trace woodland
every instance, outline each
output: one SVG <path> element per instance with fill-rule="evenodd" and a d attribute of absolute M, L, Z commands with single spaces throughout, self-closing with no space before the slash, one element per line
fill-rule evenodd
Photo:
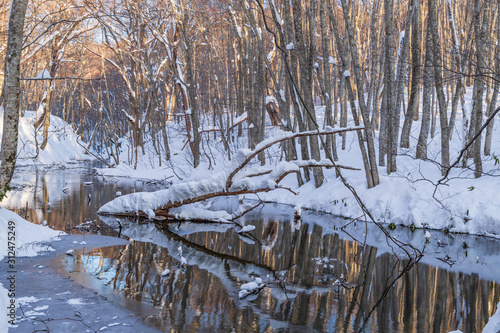
<path fill-rule="evenodd" d="M 347 126 L 348 119 L 365 128 L 357 136 L 368 188 L 379 184 L 379 167 L 386 166 L 387 173 L 396 172 L 398 150 L 416 143 L 415 158 L 426 160 L 428 139 L 440 135 L 441 150 L 438 162 L 444 177 L 456 165 L 473 168 L 476 177 L 483 175 L 482 158 L 491 154 L 492 131 L 499 85 L 498 4 L 491 0 L 323 1 L 273 1 L 29 1 L 26 13 L 21 62 L 21 110 L 37 110 L 36 128 L 44 134 L 40 149 L 46 146 L 50 116 L 56 115 L 68 122 L 91 149 L 113 165 L 121 163 L 118 151 L 120 139 L 128 136 L 134 151 L 126 162 L 135 167 L 143 154 L 145 141 L 152 142 L 160 163 L 170 159 L 168 122 L 174 122 L 183 127 L 194 167 L 199 166 L 203 140 L 222 140 L 229 160 L 235 136 L 246 135 L 250 150 L 265 138 L 266 129 L 272 126 L 296 133 L 314 131 L 318 134 L 293 138 L 281 145 L 285 160 L 327 160 L 333 165 L 337 159 L 337 149 L 346 149 L 345 133 L 319 135 L 322 130 Z M 318 188 L 323 182 L 323 168 L 306 166 L 298 176 L 299 184 L 312 179 Z M 6 51 L 8 5 L 4 0 L 1 9 L 2 23 L 0 57 L 4 59 Z M 450 143 L 456 127 L 462 129 L 460 157 L 450 160 Z M 473 88 L 472 107 L 468 108 L 464 97 L 467 87 Z M 325 105 L 323 121 L 317 119 L 314 105 Z M 411 127 L 420 126 L 418 140 L 409 141 Z M 241 124 L 245 119 L 249 125 L 245 134 Z M 257 156 L 262 164 L 267 163 L 262 152 Z"/>
<path fill-rule="evenodd" d="M 497 280 L 495 244 L 500 236 L 500 210 L 496 201 L 500 171 L 500 138 L 495 122 L 500 84 L 500 2 L 491 0 L 13 0 L 0 0 L 0 63 L 0 122 L 0 201 L 7 206 L 1 209 L 36 241 L 50 238 L 55 231 L 40 226 L 40 235 L 23 219 L 8 210 L 28 217 L 28 204 L 21 192 L 32 187 L 36 223 L 68 231 L 100 221 L 120 236 L 130 237 L 134 269 L 150 271 L 160 305 L 165 285 L 156 281 L 190 273 L 197 266 L 199 277 L 224 271 L 202 255 L 223 259 L 226 272 L 212 281 L 222 281 L 221 296 L 239 288 L 238 300 L 255 296 L 267 288 L 284 291 L 276 308 L 289 302 L 286 277 L 307 291 L 293 305 L 309 302 L 312 283 L 328 286 L 321 302 L 337 306 L 332 288 L 342 289 L 353 298 L 344 323 L 349 323 L 351 311 L 359 305 L 355 326 L 366 323 L 387 294 L 413 290 L 412 307 L 419 288 L 392 288 L 398 280 L 411 280 L 426 289 L 427 278 L 418 278 L 414 265 L 421 260 L 432 265 L 421 270 L 435 282 L 429 297 L 438 310 L 417 309 L 434 317 L 436 327 L 461 328 L 465 316 L 465 331 L 482 329 L 491 316 L 488 333 L 500 328 L 499 285 L 489 281 L 456 283 L 455 273 L 482 271 L 481 279 Z M 49 221 L 52 211 L 43 168 L 61 170 L 61 188 L 51 197 L 71 197 L 71 206 L 81 210 L 79 218 L 70 217 L 74 210 L 56 202 L 53 216 L 69 214 L 57 222 Z M 262 221 L 245 220 L 245 215 L 276 203 L 291 206 L 291 219 L 283 224 L 263 214 Z M 80 159 L 92 159 L 92 181 L 77 177 L 78 189 L 62 174 Z M 106 183 L 114 177 L 145 179 L 162 188 L 143 193 L 130 184 L 124 196 L 118 186 Z M 367 315 L 370 282 L 377 257 L 387 261 L 377 288 L 384 289 Z M 261 249 L 274 279 L 251 273 L 229 269 L 228 259 L 248 267 L 257 264 Z M 15 184 L 15 165 L 38 167 L 33 185 Z M 313 277 L 311 261 L 324 270 L 333 284 Z M 350 273 L 332 264 L 348 262 L 347 257 L 362 264 Z M 339 232 L 346 232 L 346 256 L 333 259 L 333 251 L 341 251 Z M 142 267 L 134 257 L 157 252 L 155 268 L 147 260 Z M 458 307 L 443 311 L 439 297 L 445 295 Z M 322 227 L 301 221 L 313 210 Z M 38 178 L 44 178 L 42 200 L 37 199 Z M 484 239 L 460 238 L 457 233 L 483 235 Z M 241 245 L 251 259 L 240 259 L 236 253 Z M 432 246 L 451 255 L 428 255 Z M 83 213 L 93 209 L 93 221 L 83 221 Z M 457 287 L 448 293 L 437 282 Z M 377 322 L 382 328 L 388 315 L 381 314 Z M 219 232 L 232 236 L 229 246 Z M 465 313 L 474 307 L 480 315 Z M 119 250 L 109 248 L 110 257 Z M 3 224 L 12 222 L 0 215 Z M 230 203 L 219 198 L 238 199 Z"/>

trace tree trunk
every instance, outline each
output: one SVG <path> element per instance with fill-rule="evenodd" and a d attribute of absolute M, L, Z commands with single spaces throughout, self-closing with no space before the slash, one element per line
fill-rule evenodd
<path fill-rule="evenodd" d="M 192 58 L 194 53 L 188 34 L 188 17 L 187 13 L 184 13 L 183 31 L 185 47 L 186 63 L 186 80 L 191 110 L 190 111 L 190 115 L 192 126 L 192 136 L 193 144 L 192 146 L 193 162 L 194 169 L 200 164 L 200 142 L 199 123 L 199 119 L 197 97 L 197 90 L 196 81 L 194 80 L 193 67 L 194 62 Z"/>
<path fill-rule="evenodd" d="M 8 36 L 4 73 L 4 99 L 3 132 L 0 153 L 1 166 L 0 167 L 0 190 L 9 185 L 13 175 L 16 162 L 18 139 L 18 132 L 20 101 L 20 64 L 23 38 L 25 17 L 28 1 L 26 0 L 12 0 L 9 17 Z"/>
<path fill-rule="evenodd" d="M 370 122 L 369 111 L 365 102 L 363 81 L 356 42 L 354 38 L 354 27 L 349 15 L 349 8 L 346 0 L 342 0 L 342 5 L 345 23 L 347 29 L 350 46 L 354 72 L 357 86 L 358 98 L 358 103 L 365 128 L 365 132 L 367 144 L 370 167 L 370 171 L 372 176 L 373 186 L 377 186 L 379 183 L 379 178 L 375 152 L 373 134 L 371 130 Z"/>
<path fill-rule="evenodd" d="M 441 158 L 442 174 L 445 174 L 450 165 L 449 160 L 449 137 L 448 133 L 449 131 L 448 127 L 446 102 L 443 87 L 441 46 L 439 36 L 437 15 L 436 4 L 436 0 L 428 0 L 429 14 L 429 22 L 431 29 L 433 41 L 434 65 L 434 74 L 437 98 L 439 109 L 441 136 Z"/>
<path fill-rule="evenodd" d="M 293 15 L 297 57 L 300 71 L 300 89 L 296 92 L 301 94 L 303 99 L 303 105 L 301 106 L 299 101 L 299 108 L 303 110 L 302 115 L 303 120 L 306 125 L 306 130 L 317 130 L 313 99 L 313 66 L 315 58 L 316 20 L 316 14 L 317 4 L 316 0 L 312 1 L 308 9 L 309 15 L 308 27 L 310 34 L 313 38 L 309 38 L 309 43 L 306 42 L 306 37 L 303 28 L 303 10 L 301 1 L 297 0 L 292 0 L 293 10 Z M 317 136 L 309 138 L 309 146 L 312 159 L 321 160 L 319 149 L 318 139 Z M 314 168 L 313 175 L 316 187 L 322 186 L 324 178 L 322 169 L 318 168 Z M 301 141 L 303 159 L 306 154 L 304 148 L 307 149 L 307 140 Z"/>
<path fill-rule="evenodd" d="M 320 20 L 322 43 L 323 69 L 323 93 L 325 105 L 325 111 L 326 125 L 333 127 L 334 126 L 332 114 L 332 104 L 331 95 L 332 91 L 331 86 L 331 75 L 329 59 L 330 59 L 330 44 L 329 44 L 326 20 L 327 15 L 326 10 L 326 5 L 325 1 L 320 1 Z M 335 135 L 327 135 L 324 149 L 327 154 L 336 161 L 338 159 L 335 148 Z"/>
<path fill-rule="evenodd" d="M 410 136 L 411 128 L 414 116 L 418 113 L 418 99 L 420 88 L 420 78 L 421 72 L 420 68 L 421 50 L 421 17 L 420 0 L 413 0 L 413 20 L 411 42 L 412 54 L 411 85 L 410 98 L 409 96 L 408 106 L 402 130 L 400 144 L 402 148 L 409 148 L 410 144 Z"/>
<path fill-rule="evenodd" d="M 416 151 L 416 158 L 418 159 L 427 160 L 427 141 L 430 127 L 431 109 L 431 99 L 432 70 L 433 46 L 429 23 L 428 23 L 426 32 L 424 72 L 424 77 L 422 98 L 423 102 L 421 128 Z"/>
<path fill-rule="evenodd" d="M 494 81 L 494 85 L 491 98 L 488 107 L 487 115 L 489 118 L 495 109 L 498 96 L 498 91 L 500 88 L 500 81 L 498 78 Z M 488 125 L 486 131 L 485 143 L 484 148 L 484 154 L 488 157 L 491 153 L 492 134 L 494 123 L 494 118 Z M 495 73 L 500 74 L 500 45 L 496 44 L 495 69 Z M 497 41 L 500 41 L 500 17 L 497 16 L 497 36 Z M 498 8 L 497 15 L 500 11 L 500 2 L 497 2 Z"/>
<path fill-rule="evenodd" d="M 396 137 L 396 143 L 399 136 L 400 119 L 401 109 L 401 104 L 403 104 L 403 110 L 404 108 L 404 87 L 406 86 L 405 77 L 406 79 L 405 71 L 406 67 L 407 51 L 409 44 L 410 36 L 409 32 L 412 24 L 412 20 L 415 6 L 415 0 L 409 2 L 409 6 L 407 10 L 407 15 L 405 28 L 403 37 L 401 32 L 400 37 L 399 49 L 396 67 L 395 90 L 397 95 L 396 106 L 396 115 L 395 119 L 396 123 L 395 126 L 396 132 L 392 134 Z M 405 122 L 407 117 L 409 115 L 406 115 Z M 396 156 L 397 154 L 397 149 L 396 150 Z"/>
<path fill-rule="evenodd" d="M 387 120 L 388 118 L 387 129 L 387 173 L 395 172 L 397 169 L 396 161 L 397 149 L 397 137 L 396 137 L 398 130 L 396 127 L 398 123 L 396 119 L 399 115 L 396 109 L 397 98 L 394 86 L 394 33 L 393 18 L 394 4 L 393 0 L 384 0 L 384 6 L 385 12 L 384 16 L 385 28 L 385 64 L 384 93 L 386 97 Z"/>
<path fill-rule="evenodd" d="M 474 78 L 473 97 L 473 103 L 468 141 L 469 143 L 474 135 L 478 133 L 482 125 L 482 118 L 484 87 L 484 77 L 483 73 L 486 69 L 485 57 L 486 51 L 487 26 L 489 19 L 489 0 L 485 0 L 483 10 L 481 10 L 481 1 L 475 0 L 475 15 L 474 22 L 476 49 L 476 74 Z M 469 151 L 474 160 L 475 170 L 475 177 L 479 178 L 482 174 L 481 145 L 481 136 L 479 136 L 472 145 Z M 483 12 L 483 20 L 481 25 L 481 12 Z"/>

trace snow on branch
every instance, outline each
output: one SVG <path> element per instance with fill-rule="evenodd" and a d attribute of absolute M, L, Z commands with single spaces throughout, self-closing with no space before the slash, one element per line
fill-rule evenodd
<path fill-rule="evenodd" d="M 281 132 L 274 136 L 262 141 L 257 145 L 253 151 L 247 151 L 247 155 L 245 160 L 236 168 L 233 171 L 229 176 L 226 185 L 226 189 L 230 188 L 232 184 L 232 180 L 235 175 L 249 163 L 251 159 L 259 154 L 259 153 L 275 144 L 285 141 L 300 137 L 312 136 L 319 135 L 325 135 L 338 133 L 352 131 L 362 130 L 365 128 L 362 126 L 358 126 L 347 128 L 339 128 L 335 129 L 328 126 L 324 131 L 308 131 L 295 133 L 291 132 Z"/>
<path fill-rule="evenodd" d="M 271 170 L 260 167 L 252 170 L 242 171 L 252 158 L 273 145 L 294 138 L 307 136 L 332 134 L 341 132 L 363 130 L 362 126 L 335 129 L 328 127 L 322 132 L 312 131 L 296 133 L 288 132 L 282 132 L 261 142 L 254 150 L 243 149 L 238 152 L 233 160 L 233 166 L 227 171 L 223 171 L 206 179 L 175 184 L 167 189 L 149 193 L 137 193 L 121 196 L 106 204 L 99 209 L 98 214 L 121 216 L 140 216 L 149 218 L 162 217 L 168 219 L 198 221 L 212 221 L 222 223 L 228 223 L 242 216 L 238 213 L 231 215 L 224 211 L 215 212 L 193 205 L 213 198 L 225 196 L 235 196 L 268 192 L 279 188 L 287 190 L 295 194 L 291 189 L 278 185 L 289 174 L 299 172 L 299 167 L 331 167 L 335 166 L 329 161 L 324 160 L 318 161 L 283 161 L 274 166 Z M 350 167 L 346 168 L 358 170 Z"/>

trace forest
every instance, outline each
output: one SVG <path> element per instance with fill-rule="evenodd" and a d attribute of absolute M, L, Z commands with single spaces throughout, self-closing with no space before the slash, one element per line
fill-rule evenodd
<path fill-rule="evenodd" d="M 449 253 L 426 260 L 430 245 L 440 249 L 448 246 L 466 255 L 461 264 L 474 272 L 497 260 L 495 255 L 469 257 L 470 235 L 481 236 L 495 244 L 500 237 L 500 212 L 496 200 L 500 175 L 500 134 L 495 121 L 500 87 L 500 2 L 491 0 L 0 0 L 0 200 L 2 205 L 34 223 L 72 233 L 74 228 L 97 228 L 135 240 L 149 242 L 156 254 L 150 259 L 169 276 L 172 264 L 182 268 L 178 270 L 196 280 L 207 274 L 207 280 L 221 281 L 226 290 L 235 278 L 248 283 L 249 276 L 242 278 L 225 263 L 226 276 L 204 262 L 202 253 L 233 262 L 232 266 L 256 265 L 251 277 L 253 287 L 238 286 L 240 299 L 272 287 L 285 293 L 273 296 L 276 312 L 285 297 L 288 302 L 287 283 L 297 285 L 300 302 L 313 303 L 312 296 L 300 288 L 326 288 L 328 279 L 318 282 L 316 273 L 328 270 L 326 264 L 352 262 L 345 272 L 332 264 L 327 273 L 332 282 L 316 302 L 341 307 L 330 299 L 334 288 L 344 288 L 345 296 L 354 300 L 341 322 L 356 331 L 370 331 L 370 315 L 383 332 L 384 317 L 397 322 L 395 312 L 407 311 L 403 304 L 382 305 L 386 293 L 396 298 L 408 290 L 426 290 L 429 300 L 436 292 L 451 303 L 465 302 L 478 310 L 477 322 L 461 308 L 430 313 L 438 329 L 482 330 L 491 316 L 491 332 L 500 329 L 500 310 L 494 310 L 500 299 L 494 268 L 480 276 L 485 281 L 434 271 L 433 265 L 454 271 L 461 259 Z M 22 168 L 71 169 L 75 161 L 93 160 L 92 178 L 82 177 L 79 190 L 66 179 L 56 195 L 40 171 L 34 180 L 20 184 L 26 172 Z M 137 278 L 143 287 L 114 288 L 123 293 L 152 293 L 160 305 L 165 296 L 159 276 Z M 141 262 L 135 257 L 147 252 L 139 242 L 127 249 L 111 248 L 97 254 L 104 261 L 104 254 L 126 261 Z M 291 209 L 291 228 L 282 216 L 271 222 L 254 220 L 268 205 L 280 204 Z M 86 204 L 92 212 L 86 219 L 58 206 L 52 214 L 51 203 L 64 192 L 71 206 Z M 331 213 L 341 224 L 302 224 L 302 215 Z M 437 282 L 429 290 L 411 267 L 421 260 L 430 266 L 420 269 Z M 193 323 L 157 317 L 160 329 L 181 325 L 185 330 Z M 210 222 L 216 230 L 184 232 L 180 222 L 189 226 Z M 442 293 L 437 276 L 444 276 L 457 290 Z M 115 282 L 131 283 L 123 266 L 116 270 Z M 143 185 L 114 185 L 111 190 L 106 183 L 121 184 L 117 179 L 139 179 Z M 208 272 L 186 273 L 186 263 L 195 262 Z M 229 251 L 218 237 L 218 227 L 232 239 Z M 252 322 L 251 315 L 238 308 L 232 315 Z M 419 317 L 414 331 L 432 329 Z M 136 218 L 156 223 L 156 230 L 142 225 Z M 320 313 L 311 320 L 325 332 Z M 32 186 L 33 203 L 21 194 Z M 314 259 L 318 268 L 312 273 L 306 263 Z M 263 271 L 274 276 L 272 282 L 262 281 Z M 370 289 L 371 274 L 377 283 L 376 295 Z M 461 295 L 459 290 L 471 288 L 480 293 Z M 383 261 L 388 269 L 373 267 L 375 260 Z M 346 240 L 328 233 L 349 232 Z M 370 251 L 394 254 L 380 259 Z M 161 258 L 170 253 L 168 270 Z M 295 258 L 282 257 L 278 247 Z M 299 300 L 289 306 L 300 312 Z M 255 262 L 262 248 L 264 261 Z M 133 269 L 149 271 L 148 264 Z M 296 252 L 295 241 L 306 254 Z M 390 284 L 392 267 L 397 277 Z M 190 292 L 183 295 L 190 299 L 198 297 Z M 40 199 L 36 188 L 44 187 Z M 201 297 L 200 305 L 211 302 Z M 191 282 L 183 280 L 187 291 Z M 92 255 L 81 255 L 92 262 Z"/>
<path fill-rule="evenodd" d="M 491 155 L 492 130 L 498 92 L 498 3 L 485 1 L 293 1 L 287 7 L 284 1 L 163 1 L 31 1 L 27 9 L 21 66 L 22 110 L 38 110 L 36 125 L 43 133 L 40 149 L 46 145 L 50 115 L 55 115 L 68 122 L 85 142 L 111 164 L 127 163 L 135 167 L 144 154 L 146 141 L 152 145 L 159 164 L 170 159 L 168 122 L 173 122 L 183 127 L 194 167 L 199 165 L 204 140 L 222 140 L 229 159 L 235 136 L 247 136 L 248 147 L 253 148 L 266 137 L 266 131 L 271 125 L 290 132 L 321 131 L 328 127 L 346 127 L 349 119 L 356 125 L 362 124 L 366 130 L 357 134 L 368 188 L 379 184 L 379 167 L 387 167 L 387 173 L 396 172 L 399 148 L 413 148 L 417 159 L 427 160 L 428 141 L 437 134 L 441 142 L 439 164 L 443 175 L 459 163 L 474 169 L 476 178 L 483 174 L 482 159 Z M 293 138 L 282 147 L 286 160 L 338 160 L 337 149 L 346 149 L 346 134 Z M 303 168 L 301 178 L 323 184 L 323 168 Z M 126 137 L 134 152 L 126 161 L 119 161 L 119 141 Z M 455 134 L 461 142 L 458 149 L 467 147 L 457 164 L 450 142 Z M 321 122 L 316 115 L 316 105 L 326 106 Z M 410 140 L 412 127 L 420 127 L 417 140 Z M 472 101 L 465 101 L 467 88 L 472 88 Z M 473 139 L 485 122 L 484 136 Z M 5 23 L 8 7 L 5 3 L 1 14 Z M 243 119 L 250 124 L 245 134 L 242 128 Z M 260 163 L 266 163 L 264 154 L 259 154 Z M 1 47 L 0 54 L 4 58 L 6 47 Z M 6 30 L 0 34 L 6 40 Z"/>

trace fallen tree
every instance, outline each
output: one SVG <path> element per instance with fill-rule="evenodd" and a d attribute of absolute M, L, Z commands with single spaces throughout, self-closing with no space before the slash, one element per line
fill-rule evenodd
<path fill-rule="evenodd" d="M 282 132 L 259 143 L 253 150 L 245 149 L 240 150 L 233 160 L 233 166 L 225 171 L 203 180 L 179 183 L 173 185 L 167 189 L 148 193 L 135 193 L 119 197 L 101 207 L 97 213 L 104 215 L 111 215 L 123 217 L 134 217 L 138 216 L 147 218 L 168 219 L 179 221 L 185 220 L 194 221 L 211 221 L 223 223 L 230 223 L 260 205 L 242 206 L 235 212 L 231 214 L 225 211 L 211 211 L 206 208 L 192 205 L 219 197 L 236 196 L 262 193 L 282 189 L 295 193 L 290 189 L 279 184 L 288 174 L 298 173 L 301 167 L 333 167 L 360 170 L 355 168 L 341 165 L 324 160 L 320 161 L 313 160 L 303 161 L 283 161 L 272 167 L 261 167 L 245 169 L 249 162 L 260 153 L 274 145 L 294 138 L 318 135 L 327 135 L 351 131 L 365 130 L 362 126 L 347 128 L 335 128 L 327 127 L 323 132 L 312 131 L 295 133 L 289 132 Z"/>

